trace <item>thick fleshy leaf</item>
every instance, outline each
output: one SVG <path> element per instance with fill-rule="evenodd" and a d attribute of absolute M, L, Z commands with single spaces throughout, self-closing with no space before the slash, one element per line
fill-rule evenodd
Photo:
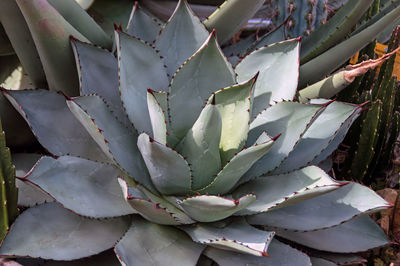
<path fill-rule="evenodd" d="M 151 43 L 155 40 L 161 29 L 161 25 L 149 14 L 139 6 L 138 2 L 135 2 L 135 5 L 133 9 L 129 20 L 127 29 L 127 33 L 131 35 L 139 38 L 147 42 Z"/>
<path fill-rule="evenodd" d="M 374 248 L 389 244 L 389 240 L 380 227 L 368 216 L 362 216 L 335 227 L 321 230 L 306 232 L 283 231 L 275 230 L 278 235 L 287 239 L 318 250 L 342 253 L 352 253 L 365 251 Z"/>
<path fill-rule="evenodd" d="M 349 265 L 365 263 L 368 261 L 359 256 L 349 253 L 339 253 L 323 252 L 322 252 L 315 253 L 315 257 L 316 256 L 335 263 L 335 265 Z"/>
<path fill-rule="evenodd" d="M 257 200 L 250 206 L 238 213 L 241 215 L 245 215 L 268 211 L 273 208 L 286 206 L 294 203 L 326 193 L 338 188 L 342 185 L 335 181 L 322 170 L 315 166 L 310 166 L 305 168 L 282 175 L 263 176 L 244 184 L 234 191 L 233 196 L 237 197 L 244 194 L 253 193 L 257 196 Z"/>
<path fill-rule="evenodd" d="M 51 202 L 55 200 L 35 186 L 28 182 L 24 182 L 23 179 L 26 175 L 32 168 L 35 164 L 43 155 L 37 154 L 31 154 L 19 153 L 17 154 L 12 154 L 12 162 L 15 167 L 16 172 L 16 176 L 22 179 L 16 179 L 16 184 L 18 188 L 18 205 L 27 207 L 31 207 L 46 202 Z"/>
<path fill-rule="evenodd" d="M 191 224 L 195 222 L 179 209 L 173 205 L 164 198 L 156 196 L 142 186 L 138 185 L 134 187 L 128 185 L 126 181 L 122 179 L 118 179 L 125 198 L 130 205 L 136 210 L 138 211 L 141 216 L 150 221 L 159 224 L 174 225 Z"/>
<path fill-rule="evenodd" d="M 342 142 L 344 139 L 347 133 L 354 121 L 358 118 L 361 113 L 363 109 L 362 108 L 358 108 L 343 124 L 340 129 L 336 132 L 335 133 L 334 137 L 330 142 L 328 146 L 318 155 L 314 158 L 311 164 L 318 164 L 322 162 L 335 151 Z"/>
<path fill-rule="evenodd" d="M 96 218 L 103 218 L 127 215 L 134 212 L 124 198 L 117 179 L 119 173 L 117 169 L 110 165 L 95 162 L 75 157 L 63 156 L 56 159 L 49 157 L 42 157 L 33 169 L 24 180 L 37 186 L 52 197 L 64 207 L 82 216 Z"/>
<path fill-rule="evenodd" d="M 244 149 L 235 155 L 221 170 L 217 175 L 213 177 L 212 181 L 206 187 L 202 188 L 198 191 L 202 193 L 217 194 L 224 194 L 229 192 L 233 188 L 243 175 L 245 173 L 250 169 L 252 165 L 267 153 L 273 146 L 275 142 L 276 138 L 270 139 L 269 137 L 266 141 Z M 264 137 L 263 135 L 260 137 Z"/>
<path fill-rule="evenodd" d="M 61 15 L 69 23 L 80 33 L 88 39 L 92 43 L 108 49 L 112 49 L 113 41 L 102 29 L 86 11 L 82 8 L 76 0 L 65 0 L 61 1 L 55 0 L 47 0 Z"/>
<path fill-rule="evenodd" d="M 23 178 L 32 168 L 42 156 L 43 155 L 32 153 L 15 153 L 13 154 L 12 155 L 12 163 L 15 167 L 16 173 L 15 172 L 16 177 L 18 177 Z"/>
<path fill-rule="evenodd" d="M 251 104 L 253 96 L 253 88 L 256 82 L 258 74 L 254 77 L 246 82 L 228 87 L 216 92 L 213 97 L 215 97 L 215 103 L 220 112 L 222 120 L 222 127 L 220 147 L 221 160 L 223 164 L 227 163 L 237 153 L 242 150 L 246 142 L 249 130 Z"/>
<path fill-rule="evenodd" d="M 261 48 L 246 56 L 234 69 L 238 75 L 238 82 L 246 81 L 254 76 L 258 72 L 260 72 L 254 91 L 254 100 L 252 114 L 253 117 L 276 101 L 288 100 L 292 100 L 295 95 L 297 87 L 299 72 L 299 59 L 300 39 L 292 39 L 294 40 L 285 41 Z"/>
<path fill-rule="evenodd" d="M 247 141 L 247 145 L 253 144 L 261 133 L 265 132 L 271 136 L 281 135 L 267 155 L 256 162 L 246 175 L 242 178 L 241 183 L 245 182 L 253 178 L 269 172 L 278 167 L 294 148 L 305 131 L 312 121 L 315 119 L 322 107 L 321 105 L 302 104 L 295 102 L 280 102 L 268 108 L 257 116 L 250 126 L 249 136 Z"/>
<path fill-rule="evenodd" d="M 147 96 L 147 102 L 151 125 L 153 134 L 153 138 L 158 142 L 162 144 L 167 144 L 167 138 L 168 134 L 167 129 L 167 120 L 166 115 L 161 105 L 158 101 L 154 93 L 151 89 L 148 89 Z"/>
<path fill-rule="evenodd" d="M 118 55 L 119 77 L 119 87 L 123 104 L 129 118 L 139 132 L 151 133 L 151 126 L 147 103 L 147 88 L 166 91 L 169 83 L 164 65 L 160 56 L 153 47 L 138 39 L 128 35 L 120 31 L 116 31 L 115 36 Z"/>
<path fill-rule="evenodd" d="M 131 227 L 118 244 L 116 245 L 115 250 L 117 256 L 123 265 L 196 265 L 197 261 L 203 250 L 204 246 L 194 242 L 184 233 L 177 229 L 171 226 L 160 225 L 145 221 L 139 217 L 133 217 L 133 221 Z"/>
<path fill-rule="evenodd" d="M 163 144 L 159 143 L 152 139 L 147 134 L 143 133 L 139 136 L 137 145 L 141 153 L 150 175 L 152 182 L 157 189 L 159 191 L 163 194 L 185 194 L 190 192 L 192 179 L 190 168 L 188 163 L 183 156 L 167 146 Z"/>
<path fill-rule="evenodd" d="M 170 116 L 168 100 L 168 92 L 162 91 L 152 91 L 152 93 L 157 102 L 162 109 L 163 112 L 165 117 L 166 124 L 166 128 L 168 133 L 167 138 L 167 144 L 171 147 L 175 147 L 178 142 L 180 141 L 175 135 L 171 127 L 170 120 Z M 154 133 L 154 128 L 153 131 Z"/>
<path fill-rule="evenodd" d="M 119 25 L 123 28 L 127 27 L 131 12 L 133 8 L 134 1 L 130 0 L 118 0 L 118 2 L 106 0 L 96 0 L 91 6 L 88 12 L 96 21 L 103 29 L 109 36 L 113 36 L 115 25 Z"/>
<path fill-rule="evenodd" d="M 320 114 L 307 129 L 293 150 L 277 169 L 271 173 L 274 174 L 286 173 L 303 167 L 308 165 L 330 145 L 337 135 L 338 132 L 348 128 L 351 123 L 360 113 L 362 108 L 358 106 L 345 103 L 335 102 L 331 102 Z"/>
<path fill-rule="evenodd" d="M 270 227 L 274 227 L 291 230 L 308 231 L 332 227 L 366 213 L 375 212 L 391 207 L 392 206 L 371 190 L 357 183 L 351 183 L 329 193 L 310 199 L 302 201 L 284 208 L 280 208 L 256 215 L 250 216 L 247 219 L 250 224 L 259 225 L 266 225 Z"/>
<path fill-rule="evenodd" d="M 35 87 L 44 89 L 47 88 L 47 83 L 43 67 L 41 62 L 31 34 L 24 18 L 15 0 L 2 0 L 0 3 L 0 19 L 2 26 L 3 26 L 8 38 L 12 44 L 14 50 L 23 66 L 24 70 L 29 76 Z M 2 62 L 6 62 L 5 57 L 2 57 Z"/>
<path fill-rule="evenodd" d="M 118 90 L 118 63 L 113 54 L 106 50 L 87 43 L 85 43 L 75 39 L 71 39 L 72 46 L 74 53 L 79 77 L 80 87 L 80 94 L 85 95 L 96 94 L 105 99 L 110 109 L 119 120 L 125 124 L 130 123 L 124 110 L 123 109 L 122 104 Z"/>
<path fill-rule="evenodd" d="M 242 218 L 238 218 L 230 222 L 223 222 L 212 224 L 197 224 L 194 226 L 185 226 L 179 227 L 192 237 L 193 241 L 218 248 L 244 253 L 256 256 L 267 256 L 267 249 L 275 233 L 257 229 L 251 226 Z"/>
<path fill-rule="evenodd" d="M 199 50 L 190 58 L 186 62 L 175 74 L 171 82 L 169 101 L 172 128 L 178 138 L 182 138 L 193 125 L 201 111 L 204 104 L 213 92 L 231 85 L 235 84 L 235 75 L 231 66 L 222 53 L 216 41 L 214 31 Z M 181 110 L 190 110 L 190 112 L 186 111 Z"/>
<path fill-rule="evenodd" d="M 188 198 L 181 200 L 177 199 L 177 204 L 193 219 L 200 222 L 211 222 L 221 220 L 230 216 L 234 213 L 248 206 L 256 200 L 256 196 L 252 194 L 248 194 L 236 199 L 224 197 L 208 195 L 201 195 Z"/>
<path fill-rule="evenodd" d="M 173 14 L 163 28 L 155 43 L 156 48 L 160 50 L 160 54 L 165 58 L 165 62 L 167 66 L 167 72 L 169 76 L 173 75 L 179 67 L 201 47 L 209 34 L 204 26 L 197 17 L 193 14 L 185 0 L 179 0 L 178 4 Z"/>
<path fill-rule="evenodd" d="M 262 6 L 266 0 L 249 0 L 245 1 L 237 0 L 232 0 L 234 1 L 225 2 L 221 5 L 210 15 L 207 18 L 203 23 L 210 30 L 216 29 L 219 35 L 218 39 L 220 43 L 224 43 L 230 39 L 242 28 L 243 28 Z"/>
<path fill-rule="evenodd" d="M 319 258 L 313 257 L 311 257 L 311 262 L 313 266 L 337 266 L 337 264 L 327 260 Z"/>
<path fill-rule="evenodd" d="M 207 104 L 200 114 L 199 117 L 190 130 L 189 130 L 184 138 L 175 149 L 186 159 L 190 166 L 191 172 L 193 179 L 190 187 L 194 190 L 204 187 L 211 183 L 215 175 L 221 168 L 221 161 L 219 147 L 221 136 L 222 121 L 220 113 L 213 100 L 212 104 Z"/>
<path fill-rule="evenodd" d="M 21 258 L 15 259 L 15 261 L 25 266 L 39 266 L 37 265 L 46 266 L 119 266 L 121 265 L 115 254 L 112 249 L 110 249 L 99 254 L 85 258 L 80 259 L 71 261 L 59 261 L 38 259 L 26 258 Z M 11 266 L 20 266 L 19 264 L 17 265 L 8 265 Z"/>
<path fill-rule="evenodd" d="M 273 239 L 270 244 L 267 252 L 269 256 L 268 258 L 255 256 L 229 251 L 213 248 L 207 248 L 204 253 L 208 257 L 212 259 L 216 262 L 221 266 L 233 266 L 254 265 L 287 266 L 297 265 L 298 266 L 311 266 L 310 258 L 305 254 L 300 251 L 290 247 L 290 246 L 282 243 L 275 239 Z"/>
<path fill-rule="evenodd" d="M 16 179 L 16 184 L 18 188 L 18 205 L 21 206 L 27 207 L 31 207 L 47 202 L 54 202 L 55 200 L 47 194 L 37 187 L 32 184 L 28 182 L 24 182 L 23 179 Z"/>
<path fill-rule="evenodd" d="M 115 218 L 104 220 L 95 220 L 82 217 L 75 214 L 63 208 L 56 203 L 48 203 L 30 208 L 21 214 L 12 226 L 0 249 L 0 255 L 11 256 L 22 256 L 37 257 L 46 259 L 63 260 L 73 260 L 97 254 L 114 246 L 117 241 L 121 238 L 129 227 L 130 221 L 130 217 Z"/>
<path fill-rule="evenodd" d="M 56 91 L 60 90 L 72 96 L 78 95 L 78 77 L 75 68 L 75 64 L 72 51 L 70 45 L 69 36 L 71 35 L 83 41 L 89 41 L 72 26 L 45 0 L 16 0 L 17 3 L 28 25 L 41 60 L 48 84 L 50 89 Z"/>
<path fill-rule="evenodd" d="M 93 140 L 79 122 L 69 110 L 65 101 L 65 97 L 58 93 L 45 90 L 26 90 L 24 91 L 11 91 L 3 92 L 6 97 L 11 103 L 17 111 L 21 114 L 31 127 L 33 132 L 41 144 L 51 153 L 58 156 L 67 155 L 77 156 L 93 160 L 102 161 L 108 161 L 101 149 Z"/>
<path fill-rule="evenodd" d="M 68 106 L 72 112 L 78 119 L 101 148 L 106 155 L 129 174 L 133 178 L 138 182 L 154 190 L 144 163 L 136 144 L 137 137 L 137 133 L 133 127 L 127 128 L 117 120 L 115 118 L 101 98 L 93 95 L 91 96 L 82 96 L 67 101 Z"/>

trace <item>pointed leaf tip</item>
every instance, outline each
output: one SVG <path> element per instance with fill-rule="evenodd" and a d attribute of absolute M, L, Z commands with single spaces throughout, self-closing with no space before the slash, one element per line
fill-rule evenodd
<path fill-rule="evenodd" d="M 58 93 L 59 93 L 65 97 L 68 101 L 72 101 L 73 99 L 63 91 L 59 91 Z"/>
<path fill-rule="evenodd" d="M 213 93 L 211 101 L 211 105 L 216 105 L 215 97 L 215 93 L 214 95 Z"/>
<path fill-rule="evenodd" d="M 271 138 L 272 141 L 276 141 L 282 134 L 281 133 L 275 136 L 276 137 Z"/>

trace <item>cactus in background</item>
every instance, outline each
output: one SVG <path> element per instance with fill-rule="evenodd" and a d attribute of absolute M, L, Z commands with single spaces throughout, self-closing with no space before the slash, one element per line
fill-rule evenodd
<path fill-rule="evenodd" d="M 0 187 L 0 243 L 8 231 L 11 224 L 16 218 L 18 213 L 17 204 L 18 194 L 18 190 L 15 183 L 15 168 L 11 162 L 11 157 L 10 150 L 6 146 L 5 134 L 2 128 L 0 122 Z"/>
<path fill-rule="evenodd" d="M 339 94 L 339 99 L 359 103 L 364 102 L 367 100 L 371 101 L 371 108 L 364 112 L 359 121 L 351 128 L 349 133 L 344 142 L 350 147 L 346 152 L 346 159 L 343 165 L 340 165 L 340 175 L 346 178 L 353 178 L 369 184 L 377 182 L 376 176 L 381 171 L 388 168 L 391 163 L 395 142 L 399 133 L 400 105 L 399 106 L 400 94 L 396 77 L 392 77 L 393 67 L 395 60 L 394 56 L 381 66 L 380 69 L 371 72 L 359 77 L 345 90 Z M 388 51 L 392 50 L 400 45 L 400 26 L 394 30 L 389 43 Z M 375 43 L 372 43 L 361 52 L 359 58 L 363 58 L 367 57 L 372 58 L 375 56 Z"/>

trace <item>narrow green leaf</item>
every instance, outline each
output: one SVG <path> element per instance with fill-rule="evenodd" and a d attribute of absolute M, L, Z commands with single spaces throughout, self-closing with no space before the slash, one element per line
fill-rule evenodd
<path fill-rule="evenodd" d="M 62 91 L 71 96 L 78 96 L 78 79 L 72 50 L 70 44 L 69 38 L 71 35 L 83 41 L 88 40 L 72 26 L 45 0 L 17 0 L 17 3 L 27 23 L 41 60 L 48 84 L 50 89 L 56 91 Z"/>
<path fill-rule="evenodd" d="M 358 51 L 364 47 L 392 22 L 400 18 L 400 6 L 399 6 L 380 19 L 369 27 L 354 35 L 323 53 L 317 57 L 300 66 L 300 79 L 299 88 L 303 88 L 310 84 L 314 83 L 320 80 L 325 76 L 329 74 L 345 62 Z"/>
<path fill-rule="evenodd" d="M 6 237 L 0 249 L 0 254 L 6 256 L 16 256 L 60 260 L 73 260 L 97 254 L 114 246 L 117 241 L 121 238 L 129 227 L 130 223 L 130 217 L 114 218 L 103 220 L 97 220 L 85 218 L 74 214 L 56 203 L 46 203 L 29 209 L 25 211 L 19 216 Z M 29 238 L 25 237 L 29 234 Z"/>
<path fill-rule="evenodd" d="M 168 80 L 162 60 L 156 50 L 142 41 L 117 30 L 115 34 L 118 56 L 119 78 L 119 87 L 123 104 L 129 118 L 139 132 L 151 132 L 151 126 L 147 103 L 147 89 L 159 90 L 163 91 L 167 90 L 168 84 Z"/>
<path fill-rule="evenodd" d="M 335 226 L 352 219 L 361 215 L 386 209 L 392 207 L 388 203 L 371 190 L 357 183 L 351 183 L 331 192 L 294 204 L 290 206 L 247 217 L 247 221 L 251 224 L 256 225 L 264 225 L 283 229 L 305 231 L 318 230 Z M 296 217 L 296 219 L 291 219 L 291 217 Z"/>
<path fill-rule="evenodd" d="M 180 228 L 190 235 L 193 241 L 210 246 L 223 249 L 256 256 L 266 256 L 268 247 L 275 234 L 274 232 L 263 231 L 251 226 L 242 218 L 238 218 L 230 222 L 225 222 L 228 224 L 223 224 L 223 222 L 214 224 L 197 224 L 194 226 L 182 226 Z"/>
<path fill-rule="evenodd" d="M 186 0 L 179 0 L 176 8 L 173 14 L 165 25 L 164 25 L 160 34 L 155 42 L 155 46 L 159 50 L 161 55 L 165 58 L 165 62 L 167 66 L 167 72 L 170 77 L 174 74 L 179 67 L 201 47 L 206 40 L 209 34 L 204 25 L 200 22 L 199 18 L 194 15 L 187 3 Z"/>
<path fill-rule="evenodd" d="M 236 83 L 234 71 L 231 66 L 222 53 L 216 41 L 214 32 L 212 33 L 200 49 L 189 59 L 185 63 L 175 74 L 171 82 L 169 99 L 170 109 L 170 114 L 172 118 L 171 123 L 173 130 L 178 138 L 184 137 L 186 133 L 193 125 L 201 111 L 204 104 L 213 92 L 225 87 L 230 86 Z M 190 112 L 184 112 L 181 110 L 190 110 Z"/>
<path fill-rule="evenodd" d="M 194 191 L 208 185 L 214 179 L 214 175 L 221 169 L 221 160 L 219 148 L 219 145 L 221 137 L 222 119 L 219 109 L 212 103 L 205 106 L 196 122 L 183 139 L 175 149 L 186 158 L 187 162 L 189 163 L 193 180 L 191 187 Z"/>
<path fill-rule="evenodd" d="M 314 31 L 302 41 L 301 52 L 301 64 L 303 64 L 319 55 L 344 39 L 352 29 L 355 26 L 374 0 L 362 0 L 360 1 L 349 1 L 345 4 L 324 24 L 323 24 Z"/>
<path fill-rule="evenodd" d="M 253 77 L 259 71 L 259 75 L 254 90 L 254 100 L 253 104 L 252 117 L 254 117 L 261 112 L 271 104 L 285 100 L 293 100 L 296 93 L 299 73 L 299 62 L 300 38 L 290 40 L 270 45 L 256 50 L 245 57 L 235 68 L 238 78 L 238 82 L 243 82 L 248 80 Z"/>
<path fill-rule="evenodd" d="M 113 44 L 112 40 L 93 19 L 75 0 L 65 0 L 61 1 L 55 0 L 47 0 L 60 14 L 73 27 L 84 36 L 92 43 L 111 50 Z"/>
<path fill-rule="evenodd" d="M 148 222 L 138 217 L 134 217 L 131 226 L 120 242 L 116 245 L 115 250 L 118 258 L 123 265 L 196 265 L 197 262 L 205 246 L 193 242 L 185 233 L 171 226 L 160 225 Z"/>
<path fill-rule="evenodd" d="M 4 95 L 29 124 L 33 132 L 41 144 L 51 153 L 58 156 L 66 155 L 77 156 L 88 159 L 104 162 L 108 160 L 103 153 L 100 148 L 96 143 L 71 113 L 65 101 L 65 97 L 58 93 L 45 90 L 24 90 L 22 91 L 3 91 Z"/>
<path fill-rule="evenodd" d="M 163 144 L 159 143 L 152 139 L 147 134 L 143 133 L 138 138 L 137 145 L 150 174 L 151 180 L 155 187 L 163 194 L 185 194 L 190 192 L 192 179 L 190 168 L 187 161 L 177 152 Z"/>
<path fill-rule="evenodd" d="M 221 44 L 227 41 L 241 29 L 255 14 L 261 7 L 264 4 L 265 0 L 250 0 L 246 1 L 236 0 L 229 1 L 224 1 L 222 5 L 207 18 L 204 22 L 204 24 L 210 31 L 215 29 L 218 34 L 218 40 Z"/>

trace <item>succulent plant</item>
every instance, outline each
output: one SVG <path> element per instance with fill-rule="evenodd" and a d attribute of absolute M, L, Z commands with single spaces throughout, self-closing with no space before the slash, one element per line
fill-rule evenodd
<path fill-rule="evenodd" d="M 17 203 L 18 195 L 18 190 L 15 183 L 15 167 L 12 165 L 11 160 L 10 150 L 6 147 L 5 136 L 0 123 L 0 214 L 0 241 L 3 239 L 9 229 L 9 227 L 18 215 Z"/>
<path fill-rule="evenodd" d="M 78 72 L 81 96 L 71 97 L 64 93 L 40 89 L 12 91 L 3 89 L 3 94 L 26 120 L 39 141 L 49 153 L 34 164 L 37 155 L 21 154 L 14 158 L 20 185 L 20 204 L 30 207 L 16 219 L 0 248 L 0 256 L 43 258 L 57 260 L 73 260 L 94 255 L 112 247 L 123 265 L 196 265 L 201 253 L 221 265 L 261 264 L 266 265 L 306 265 L 322 263 L 339 263 L 357 261 L 359 257 L 348 254 L 388 244 L 388 238 L 366 214 L 391 206 L 371 190 L 359 184 L 335 181 L 319 167 L 343 139 L 349 127 L 360 114 L 364 106 L 322 99 L 304 103 L 295 101 L 299 72 L 300 37 L 260 48 L 248 55 L 233 69 L 218 46 L 215 30 L 209 33 L 199 19 L 193 15 L 185 1 L 180 1 L 173 15 L 167 23 L 161 26 L 136 4 L 126 32 L 117 26 L 115 30 L 116 53 L 88 43 L 81 36 L 70 37 Z M 24 1 L 25 9 L 37 15 L 46 0 Z M 307 247 L 307 254 L 293 247 Z"/>
<path fill-rule="evenodd" d="M 384 63 L 378 70 L 357 78 L 355 82 L 339 94 L 339 99 L 359 103 L 368 100 L 373 103 L 373 107 L 364 113 L 359 121 L 350 131 L 343 144 L 351 146 L 346 152 L 346 161 L 339 166 L 340 174 L 344 177 L 350 177 L 361 181 L 367 184 L 374 183 L 375 187 L 378 181 L 377 177 L 379 171 L 386 170 L 390 165 L 395 143 L 399 132 L 399 105 L 397 104 L 400 97 L 396 78 L 392 76 L 395 59 L 394 57 Z M 393 32 L 388 49 L 390 51 L 399 46 L 399 41 L 400 27 L 397 27 Z M 359 59 L 367 57 L 372 58 L 375 56 L 375 41 L 359 54 Z"/>

